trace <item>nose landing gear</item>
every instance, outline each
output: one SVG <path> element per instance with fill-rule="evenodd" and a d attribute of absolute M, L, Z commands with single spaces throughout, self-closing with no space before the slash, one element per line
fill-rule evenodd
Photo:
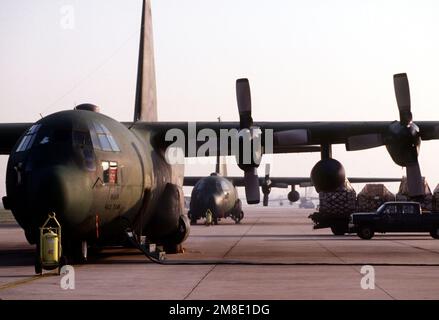
<path fill-rule="evenodd" d="M 240 212 L 237 212 L 232 215 L 232 219 L 234 220 L 236 224 L 239 224 L 242 219 L 243 219 L 244 215 L 243 211 L 238 211 Z"/>

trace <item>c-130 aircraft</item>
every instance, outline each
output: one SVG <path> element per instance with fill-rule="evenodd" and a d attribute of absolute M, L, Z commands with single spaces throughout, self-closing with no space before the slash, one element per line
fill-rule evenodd
<path fill-rule="evenodd" d="M 120 244 L 125 241 L 128 228 L 139 235 L 144 234 L 150 241 L 163 245 L 166 252 L 181 252 L 182 244 L 189 234 L 189 222 L 184 213 L 183 166 L 170 164 L 164 154 L 171 143 L 164 138 L 168 130 L 176 128 L 188 133 L 188 122 L 157 122 L 156 92 L 150 0 L 143 0 L 135 106 L 133 122 L 121 123 L 98 112 L 98 108 L 91 104 L 80 104 L 73 110 L 65 110 L 47 116 L 34 123 L 0 123 L 0 153 L 9 155 L 6 176 L 6 195 L 3 199 L 4 208 L 10 209 L 31 244 L 38 243 L 38 231 L 50 212 L 55 212 L 63 228 L 63 253 L 73 256 L 85 248 L 84 244 Z M 311 179 L 318 192 L 334 190 L 346 181 L 343 166 L 332 157 L 331 145 L 344 143 L 348 151 L 365 149 L 385 145 L 395 163 L 407 168 L 409 192 L 413 196 L 423 196 L 422 180 L 418 162 L 420 140 L 439 139 L 439 122 L 435 121 L 412 123 L 408 82 L 405 74 L 394 75 L 395 90 L 401 121 L 364 122 L 252 122 L 250 88 L 247 79 L 239 79 L 236 84 L 240 122 L 198 122 L 196 130 L 210 129 L 218 133 L 222 129 L 240 129 L 239 143 L 243 143 L 243 136 L 250 140 L 258 139 L 271 129 L 273 133 L 273 153 L 302 152 L 321 148 L 321 159 L 311 171 Z M 247 163 L 237 156 L 239 167 L 243 170 L 247 202 L 251 204 L 259 202 L 259 179 L 257 175 L 258 160 Z M 252 159 L 259 159 L 267 150 L 252 150 Z M 189 155 L 186 147 L 184 154 Z"/>

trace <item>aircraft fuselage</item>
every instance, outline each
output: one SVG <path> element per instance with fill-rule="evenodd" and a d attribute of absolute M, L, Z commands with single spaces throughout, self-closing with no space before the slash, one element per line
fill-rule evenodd
<path fill-rule="evenodd" d="M 151 132 L 131 130 L 121 123 L 97 112 L 81 110 L 57 112 L 38 121 L 19 139 L 10 156 L 6 173 L 7 203 L 18 222 L 24 228 L 29 243 L 36 243 L 39 229 L 50 212 L 55 212 L 63 227 L 63 234 L 73 241 L 78 240 L 101 243 L 116 243 L 121 242 L 127 228 L 146 235 L 157 242 L 170 237 L 175 239 L 183 209 L 183 194 L 180 190 L 182 172 L 167 163 L 161 151 L 155 149 L 151 143 Z"/>

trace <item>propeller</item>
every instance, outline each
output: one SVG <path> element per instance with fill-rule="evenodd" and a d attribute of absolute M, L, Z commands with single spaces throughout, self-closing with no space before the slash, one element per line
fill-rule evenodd
<path fill-rule="evenodd" d="M 413 121 L 413 116 L 411 110 L 411 105 L 410 92 L 408 78 L 406 73 L 400 73 L 393 76 L 395 94 L 400 118 L 400 122 L 396 121 L 390 124 L 388 132 L 359 135 L 349 137 L 346 142 L 346 148 L 348 151 L 361 150 L 385 145 L 394 162 L 402 166 L 406 167 L 408 192 L 411 197 L 418 197 L 424 195 L 424 187 L 420 167 L 418 160 L 418 156 L 421 139 L 419 128 Z M 436 132 L 427 132 L 423 134 L 423 138 L 429 139 L 436 137 Z"/>
<path fill-rule="evenodd" d="M 413 161 L 410 161 L 406 166 L 408 194 L 413 197 L 424 195 L 424 188 L 422 176 L 418 159 L 419 146 L 420 142 L 419 133 L 419 128 L 412 122 L 413 118 L 411 111 L 411 105 L 410 92 L 408 78 L 406 73 L 394 74 L 394 86 L 396 98 L 400 116 L 400 124 L 408 129 L 411 139 L 411 149 Z"/>
<path fill-rule="evenodd" d="M 253 127 L 253 120 L 251 114 L 251 96 L 250 87 L 248 79 L 238 79 L 236 82 L 236 90 L 237 102 L 240 120 L 240 140 L 248 139 L 250 143 L 257 133 Z M 249 204 L 256 204 L 260 202 L 259 180 L 257 172 L 257 164 L 251 163 L 243 163 L 242 159 L 246 156 L 242 154 L 244 149 L 240 147 L 240 161 L 237 163 L 244 172 L 244 181 L 246 197 Z"/>
<path fill-rule="evenodd" d="M 274 183 L 270 178 L 270 165 L 268 162 L 265 167 L 265 176 L 262 182 L 261 187 L 263 194 L 263 206 L 268 206 L 269 196 L 270 193 L 272 188 L 288 188 L 289 186 L 288 184 L 280 182 L 276 182 L 276 178 L 273 179 L 275 179 Z"/>

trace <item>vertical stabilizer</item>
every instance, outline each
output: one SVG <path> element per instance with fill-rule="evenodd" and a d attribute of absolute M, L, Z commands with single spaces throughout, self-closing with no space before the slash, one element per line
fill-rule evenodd
<path fill-rule="evenodd" d="M 221 156 L 217 155 L 217 160 L 215 170 L 215 172 L 219 174 L 224 177 L 227 177 L 227 165 L 225 156 Z"/>
<path fill-rule="evenodd" d="M 215 171 L 216 173 L 222 175 L 220 176 L 226 177 L 228 173 L 227 172 L 227 166 L 226 157 L 220 155 L 220 150 L 217 150 L 216 160 L 216 164 Z M 218 117 L 218 121 L 221 122 L 221 117 Z"/>
<path fill-rule="evenodd" d="M 155 70 L 154 57 L 153 38 L 152 23 L 151 6 L 149 0 L 143 0 L 139 49 L 137 78 L 135 102 L 134 121 L 146 121 L 150 122 L 157 121 L 157 106 L 156 87 Z"/>

